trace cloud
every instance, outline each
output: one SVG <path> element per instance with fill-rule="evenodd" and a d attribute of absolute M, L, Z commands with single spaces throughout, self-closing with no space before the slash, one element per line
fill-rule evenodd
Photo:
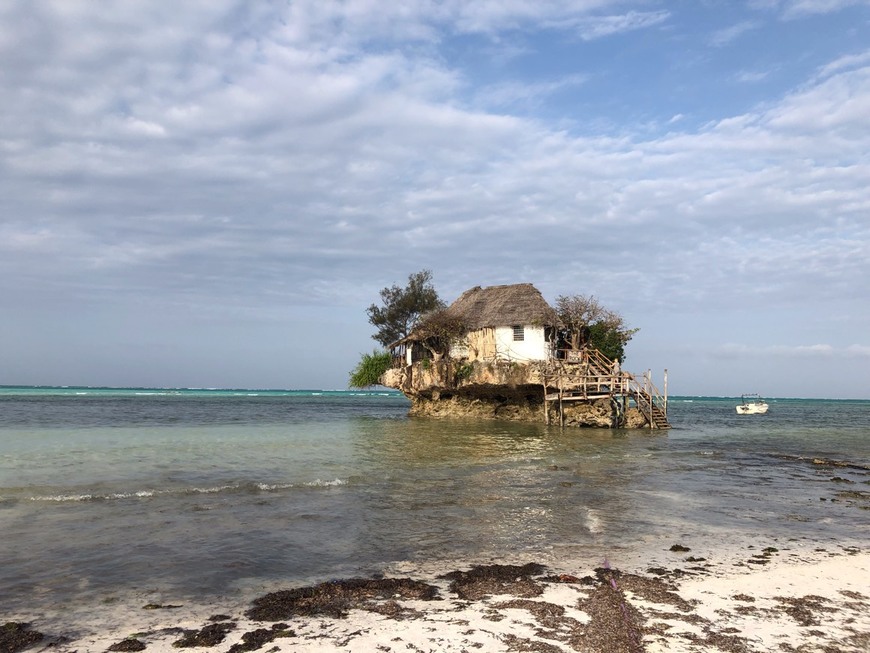
<path fill-rule="evenodd" d="M 674 112 L 663 135 L 626 123 L 615 132 L 590 128 L 579 114 L 574 130 L 520 113 L 558 94 L 585 89 L 585 72 L 490 84 L 468 92 L 468 71 L 437 53 L 439 41 L 457 33 L 495 34 L 522 25 L 540 30 L 576 29 L 589 39 L 666 22 L 668 12 L 612 13 L 617 3 L 390 4 L 305 2 L 265 7 L 228 2 L 188 4 L 176 11 L 148 4 L 123 4 L 98 11 L 90 3 L 7 5 L 6 13 L 27 14 L 26 48 L 9 32 L 0 41 L 10 65 L 2 73 L 2 203 L 5 255 L 0 267 L 7 279 L 24 268 L 40 288 L 105 298 L 105 284 L 93 271 L 112 273 L 116 285 L 179 296 L 202 305 L 301 301 L 367 303 L 373 291 L 422 266 L 439 267 L 447 296 L 479 283 L 504 283 L 532 277 L 545 289 L 564 293 L 566 284 L 591 286 L 605 296 L 624 296 L 643 307 L 791 305 L 824 287 L 824 298 L 849 297 L 866 290 L 870 272 L 867 229 L 870 73 L 866 54 L 836 58 L 802 86 L 744 113 L 695 128 Z M 354 280 L 373 275 L 364 288 Z"/>
<path fill-rule="evenodd" d="M 870 64 L 870 50 L 859 53 L 842 56 L 831 62 L 821 67 L 814 79 L 815 83 L 843 71 L 859 69 Z"/>
<path fill-rule="evenodd" d="M 867 0 L 750 0 L 746 3 L 751 9 L 770 11 L 778 11 L 785 19 L 793 19 L 804 18 L 816 15 L 834 13 L 850 7 L 866 5 L 870 4 Z"/>
<path fill-rule="evenodd" d="M 711 35 L 710 44 L 716 47 L 721 47 L 730 43 L 749 31 L 759 29 L 761 25 L 760 21 L 749 20 L 742 21 L 729 27 L 716 31 Z"/>
<path fill-rule="evenodd" d="M 161 125 L 154 122 L 140 120 L 132 117 L 128 117 L 125 122 L 125 128 L 129 130 L 132 134 L 136 134 L 151 137 L 162 137 L 166 136 L 166 129 Z"/>
<path fill-rule="evenodd" d="M 758 346 L 730 343 L 716 347 L 710 354 L 716 358 L 735 359 L 751 359 L 780 358 L 794 359 L 839 358 L 870 357 L 870 346 L 858 345 L 852 345 L 845 347 L 835 347 L 829 344 L 821 344 L 788 346 L 782 345 Z"/>
<path fill-rule="evenodd" d="M 669 18 L 670 13 L 666 11 L 646 12 L 631 11 L 624 14 L 618 15 L 598 16 L 584 19 L 577 24 L 581 37 L 585 40 L 593 40 L 655 26 L 663 23 Z"/>
<path fill-rule="evenodd" d="M 476 93 L 477 99 L 474 105 L 484 107 L 510 107 L 519 106 L 525 108 L 529 108 L 538 106 L 549 97 L 561 91 L 582 85 L 588 80 L 588 75 L 570 75 L 561 78 L 547 81 L 531 82 L 506 82 L 483 87 Z"/>
<path fill-rule="evenodd" d="M 615 0 L 584 0 L 568 3 L 557 0 L 546 0 L 534 3 L 528 3 L 515 1 L 471 3 L 455 0 L 444 4 L 448 7 L 447 14 L 454 20 L 457 30 L 468 32 L 484 32 L 509 31 L 518 29 L 524 25 L 534 24 L 550 30 L 571 30 L 579 28 L 583 38 L 595 38 L 652 26 L 665 20 L 669 13 L 665 11 L 651 12 L 631 11 L 621 14 L 608 14 L 608 10 L 620 7 L 626 3 Z"/>
<path fill-rule="evenodd" d="M 778 129 L 785 128 L 806 133 L 818 133 L 823 131 L 830 135 L 839 136 L 840 143 L 854 136 L 860 138 L 866 135 L 868 130 L 860 124 L 860 117 L 870 111 L 870 96 L 866 92 L 870 79 L 870 67 L 866 67 L 848 73 L 839 73 L 807 88 L 793 94 L 767 113 L 765 119 L 770 126 Z"/>
<path fill-rule="evenodd" d="M 761 74 L 712 65 L 704 71 L 722 74 L 709 85 L 684 67 L 677 84 L 665 82 L 699 29 L 680 10 L 649 11 L 649 2 L 437 2 L 251 3 L 227 0 L 166 5 L 148 2 L 104 4 L 61 1 L 0 3 L 0 296 L 20 335 L 69 315 L 85 334 L 130 325 L 161 337 L 189 323 L 237 334 L 261 323 L 279 325 L 316 313 L 317 326 L 301 326 L 290 341 L 316 329 L 326 342 L 364 312 L 378 290 L 425 266 L 435 270 L 439 291 L 449 300 L 472 285 L 534 281 L 548 297 L 567 292 L 593 292 L 643 326 L 660 319 L 663 326 L 652 353 L 688 335 L 679 316 L 709 317 L 709 323 L 690 328 L 696 349 L 745 361 L 755 354 L 774 361 L 865 360 L 868 348 L 854 326 L 866 324 L 870 289 L 870 158 L 870 53 L 831 46 L 826 60 L 798 57 L 774 70 L 798 81 L 786 89 L 758 83 L 734 87 L 734 78 L 758 82 Z M 755 16 L 738 17 L 716 36 L 722 44 L 755 31 Z M 738 328 L 751 332 L 759 346 L 715 345 L 730 340 L 749 342 Z M 711 119 L 698 126 L 699 108 Z"/>
<path fill-rule="evenodd" d="M 736 76 L 737 81 L 743 83 L 758 83 L 763 81 L 769 77 L 771 71 L 739 71 Z"/>
<path fill-rule="evenodd" d="M 785 18 L 798 18 L 815 15 L 837 12 L 849 7 L 865 5 L 864 6 L 870 5 L 869 0 L 783 0 L 781 7 L 782 11 Z"/>
<path fill-rule="evenodd" d="M 340 48 L 348 48 L 354 45 L 389 42 L 421 42 L 436 43 L 450 34 L 475 34 L 498 38 L 501 34 L 534 28 L 559 31 L 575 29 L 579 24 L 587 25 L 586 34 L 598 36 L 636 29 L 658 23 L 666 17 L 666 12 L 646 12 L 630 11 L 622 15 L 606 15 L 608 11 L 625 6 L 624 0 L 582 0 L 571 2 L 560 0 L 543 0 L 533 3 L 513 1 L 470 3 L 460 0 L 406 2 L 390 4 L 371 0 L 351 0 L 341 3 L 324 3 L 313 0 L 297 1 L 282 18 L 286 26 L 283 34 L 292 44 L 301 44 L 313 38 L 320 42 L 329 40 Z"/>

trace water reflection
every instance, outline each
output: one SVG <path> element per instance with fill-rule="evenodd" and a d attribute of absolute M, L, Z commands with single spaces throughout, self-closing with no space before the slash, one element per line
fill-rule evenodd
<path fill-rule="evenodd" d="M 393 545 L 411 557 L 476 557 L 508 552 L 539 552 L 554 542 L 602 544 L 613 538 L 626 539 L 652 527 L 645 515 L 658 499 L 636 491 L 650 470 L 634 463 L 641 459 L 648 463 L 655 440 L 646 433 L 599 430 L 577 431 L 532 424 L 414 419 L 394 423 L 358 422 L 352 435 L 358 458 L 371 466 L 371 479 L 364 502 L 365 526 L 361 535 L 365 541 Z"/>
<path fill-rule="evenodd" d="M 835 502 L 831 504 L 830 474 L 825 474 L 814 490 L 812 462 L 800 456 L 826 446 L 818 441 L 820 428 L 802 430 L 804 406 L 787 406 L 767 422 L 739 423 L 731 405 L 698 403 L 682 409 L 683 426 L 665 435 L 643 431 L 573 430 L 543 425 L 415 419 L 402 422 L 355 424 L 352 437 L 357 456 L 369 464 L 373 478 L 361 503 L 366 519 L 359 535 L 367 541 L 377 541 L 412 558 L 482 557 L 526 552 L 535 555 L 561 547 L 614 550 L 670 537 L 730 537 L 742 532 L 747 538 L 763 531 L 773 537 L 851 533 L 858 514 Z M 833 448 L 852 436 L 830 428 Z M 858 436 L 867 449 L 866 431 Z M 798 455 L 785 461 L 783 453 Z"/>

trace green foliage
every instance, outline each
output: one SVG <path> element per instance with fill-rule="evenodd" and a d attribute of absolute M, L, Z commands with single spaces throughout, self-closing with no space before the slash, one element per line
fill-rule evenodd
<path fill-rule="evenodd" d="M 621 331 L 612 328 L 607 324 L 603 322 L 599 322 L 589 326 L 589 336 L 588 345 L 596 349 L 609 359 L 613 360 L 617 360 L 622 363 L 625 357 L 625 346 L 637 329 Z"/>
<path fill-rule="evenodd" d="M 624 347 L 638 330 L 637 328 L 628 328 L 622 315 L 605 307 L 593 296 L 573 295 L 557 297 L 556 307 L 559 318 L 565 328 L 563 335 L 574 350 L 586 346 L 593 347 L 612 360 L 623 362 L 625 356 Z"/>
<path fill-rule="evenodd" d="M 472 374 L 474 370 L 474 365 L 469 362 L 459 364 L 456 370 L 455 376 L 457 383 L 461 381 L 469 378 Z"/>
<path fill-rule="evenodd" d="M 371 337 L 386 347 L 408 335 L 423 315 L 434 310 L 444 308 L 445 305 L 439 297 L 432 283 L 432 271 L 424 269 L 409 276 L 408 283 L 404 288 L 394 285 L 380 291 L 382 306 L 372 305 L 366 310 L 370 323 L 377 328 L 377 332 Z"/>
<path fill-rule="evenodd" d="M 392 361 L 392 355 L 388 352 L 375 350 L 370 354 L 362 354 L 361 359 L 354 370 L 350 374 L 349 387 L 354 388 L 365 388 L 378 384 L 381 376 L 391 367 Z"/>

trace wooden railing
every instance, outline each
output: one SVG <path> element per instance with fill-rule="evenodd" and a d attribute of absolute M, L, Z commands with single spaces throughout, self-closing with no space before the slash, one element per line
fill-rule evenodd
<path fill-rule="evenodd" d="M 607 397 L 620 397 L 633 399 L 651 428 L 670 428 L 667 418 L 667 371 L 665 371 L 665 392 L 660 392 L 654 385 L 649 370 L 638 376 L 620 369 L 618 362 L 611 360 L 596 349 L 587 347 L 579 350 L 569 349 L 553 350 L 550 359 L 531 363 L 540 374 L 545 400 L 545 415 L 549 424 L 547 402 L 559 400 L 560 406 L 563 401 L 579 401 Z M 407 350 L 402 346 L 392 350 L 394 367 L 405 367 L 407 363 Z M 412 364 L 429 357 L 427 351 L 416 346 L 413 351 Z"/>
<path fill-rule="evenodd" d="M 575 381 L 577 389 L 566 396 L 560 383 L 559 392 L 562 399 L 585 399 L 591 396 L 618 395 L 631 397 L 652 428 L 670 428 L 667 418 L 667 394 L 659 391 L 652 382 L 651 371 L 641 374 L 642 383 L 633 373 L 621 370 L 617 362 L 610 359 L 594 348 L 584 348 L 579 350 L 555 350 L 553 360 L 558 368 L 552 371 L 563 380 Z"/>
<path fill-rule="evenodd" d="M 639 409 L 647 419 L 651 428 L 670 428 L 667 418 L 667 395 L 660 392 L 652 382 L 651 373 L 648 369 L 643 375 L 643 385 L 639 383 L 635 375 L 630 375 L 629 390 L 628 394 L 635 400 Z"/>

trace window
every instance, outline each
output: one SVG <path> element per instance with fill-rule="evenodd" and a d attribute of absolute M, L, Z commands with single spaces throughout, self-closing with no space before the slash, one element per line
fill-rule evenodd
<path fill-rule="evenodd" d="M 520 325 L 515 325 L 511 328 L 513 328 L 513 341 L 524 341 L 524 327 Z"/>

